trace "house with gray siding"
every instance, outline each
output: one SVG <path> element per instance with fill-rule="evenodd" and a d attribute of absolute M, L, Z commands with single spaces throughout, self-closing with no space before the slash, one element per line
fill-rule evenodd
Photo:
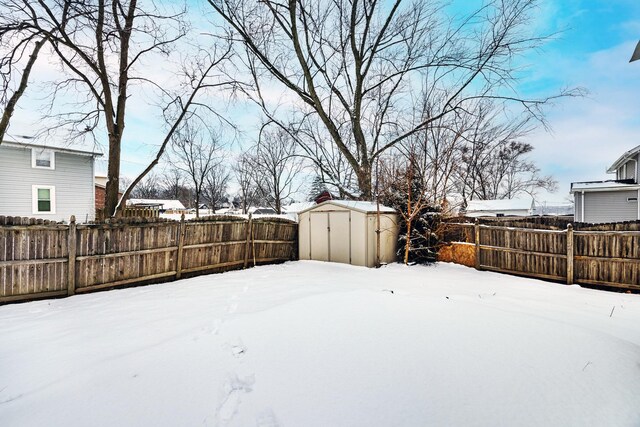
<path fill-rule="evenodd" d="M 68 221 L 71 215 L 75 215 L 78 222 L 95 220 L 94 162 L 96 157 L 101 156 L 98 152 L 37 144 L 28 142 L 4 141 L 0 145 L 0 216 L 18 216 L 40 218 L 58 221 Z"/>
<path fill-rule="evenodd" d="M 640 205 L 638 201 L 640 197 L 640 185 L 638 181 L 638 162 L 640 158 L 640 145 L 622 154 L 608 169 L 606 173 L 615 174 L 615 179 L 602 181 L 575 182 L 571 184 L 571 190 L 575 203 L 575 221 L 593 223 L 630 221 L 640 219 Z"/>

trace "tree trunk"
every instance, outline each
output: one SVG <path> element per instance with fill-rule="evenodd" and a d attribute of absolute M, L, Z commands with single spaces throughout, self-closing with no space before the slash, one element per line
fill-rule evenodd
<path fill-rule="evenodd" d="M 411 153 L 409 170 L 407 176 L 407 210 L 406 219 L 407 227 L 405 247 L 404 262 L 406 266 L 408 263 L 409 254 L 411 243 L 410 241 L 411 237 L 411 227 L 413 218 L 412 211 L 412 195 L 413 165 L 414 157 L 413 153 Z"/>
<path fill-rule="evenodd" d="M 0 145 L 4 139 L 5 134 L 18 101 L 24 93 L 27 87 L 30 74 L 34 64 L 38 56 L 40 50 L 47 39 L 42 39 L 37 41 L 24 69 L 20 83 L 17 89 L 9 99 L 0 119 Z"/>
<path fill-rule="evenodd" d="M 361 192 L 360 199 L 370 201 L 372 198 L 372 183 L 371 170 L 370 166 L 366 165 L 367 166 L 361 166 L 356 172 L 357 177 L 358 181 L 358 186 Z"/>
<path fill-rule="evenodd" d="M 406 242 L 405 243 L 404 264 L 407 265 L 408 263 L 410 248 L 411 229 L 412 223 L 412 219 L 410 218 L 407 222 Z"/>
<path fill-rule="evenodd" d="M 121 149 L 121 143 L 119 135 L 110 135 L 109 140 L 108 178 L 105 191 L 105 218 L 115 216 L 119 200 L 118 194 L 119 190 L 120 161 Z M 125 204 L 125 200 L 120 208 L 124 210 Z"/>

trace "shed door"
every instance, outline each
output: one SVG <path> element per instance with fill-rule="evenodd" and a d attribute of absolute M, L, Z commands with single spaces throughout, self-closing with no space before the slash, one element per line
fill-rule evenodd
<path fill-rule="evenodd" d="M 330 261 L 350 264 L 351 259 L 350 258 L 350 212 L 346 211 L 342 212 L 338 212 L 334 211 L 329 213 L 329 255 Z"/>
<path fill-rule="evenodd" d="M 325 212 L 310 212 L 309 221 L 309 229 L 310 237 L 309 241 L 310 247 L 310 260 L 329 261 L 329 240 L 328 235 L 329 229 L 328 214 Z"/>

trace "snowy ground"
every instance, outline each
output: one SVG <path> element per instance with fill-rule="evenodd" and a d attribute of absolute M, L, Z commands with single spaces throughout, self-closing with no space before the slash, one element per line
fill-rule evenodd
<path fill-rule="evenodd" d="M 444 264 L 433 267 L 388 266 L 379 270 L 316 262 L 297 262 L 178 281 L 165 284 L 0 307 L 0 426 L 429 426 L 640 426 L 640 295 L 617 294 L 512 277 Z"/>

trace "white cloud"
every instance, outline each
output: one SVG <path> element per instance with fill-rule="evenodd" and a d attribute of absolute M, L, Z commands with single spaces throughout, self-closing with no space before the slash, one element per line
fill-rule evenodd
<path fill-rule="evenodd" d="M 549 113 L 549 118 L 553 133 L 547 133 L 541 130 L 531 135 L 528 139 L 535 147 L 532 157 L 545 174 L 553 174 L 559 182 L 559 190 L 555 198 L 562 199 L 567 195 L 572 181 L 612 179 L 605 171 L 623 152 L 640 144 L 640 104 L 637 99 L 640 95 L 640 64 L 635 63 L 629 64 L 628 59 L 637 40 L 627 42 L 603 51 L 596 52 L 588 56 L 585 61 L 572 63 L 566 59 L 547 72 L 563 76 L 569 84 L 583 86 L 591 92 L 587 97 L 567 99 Z"/>

